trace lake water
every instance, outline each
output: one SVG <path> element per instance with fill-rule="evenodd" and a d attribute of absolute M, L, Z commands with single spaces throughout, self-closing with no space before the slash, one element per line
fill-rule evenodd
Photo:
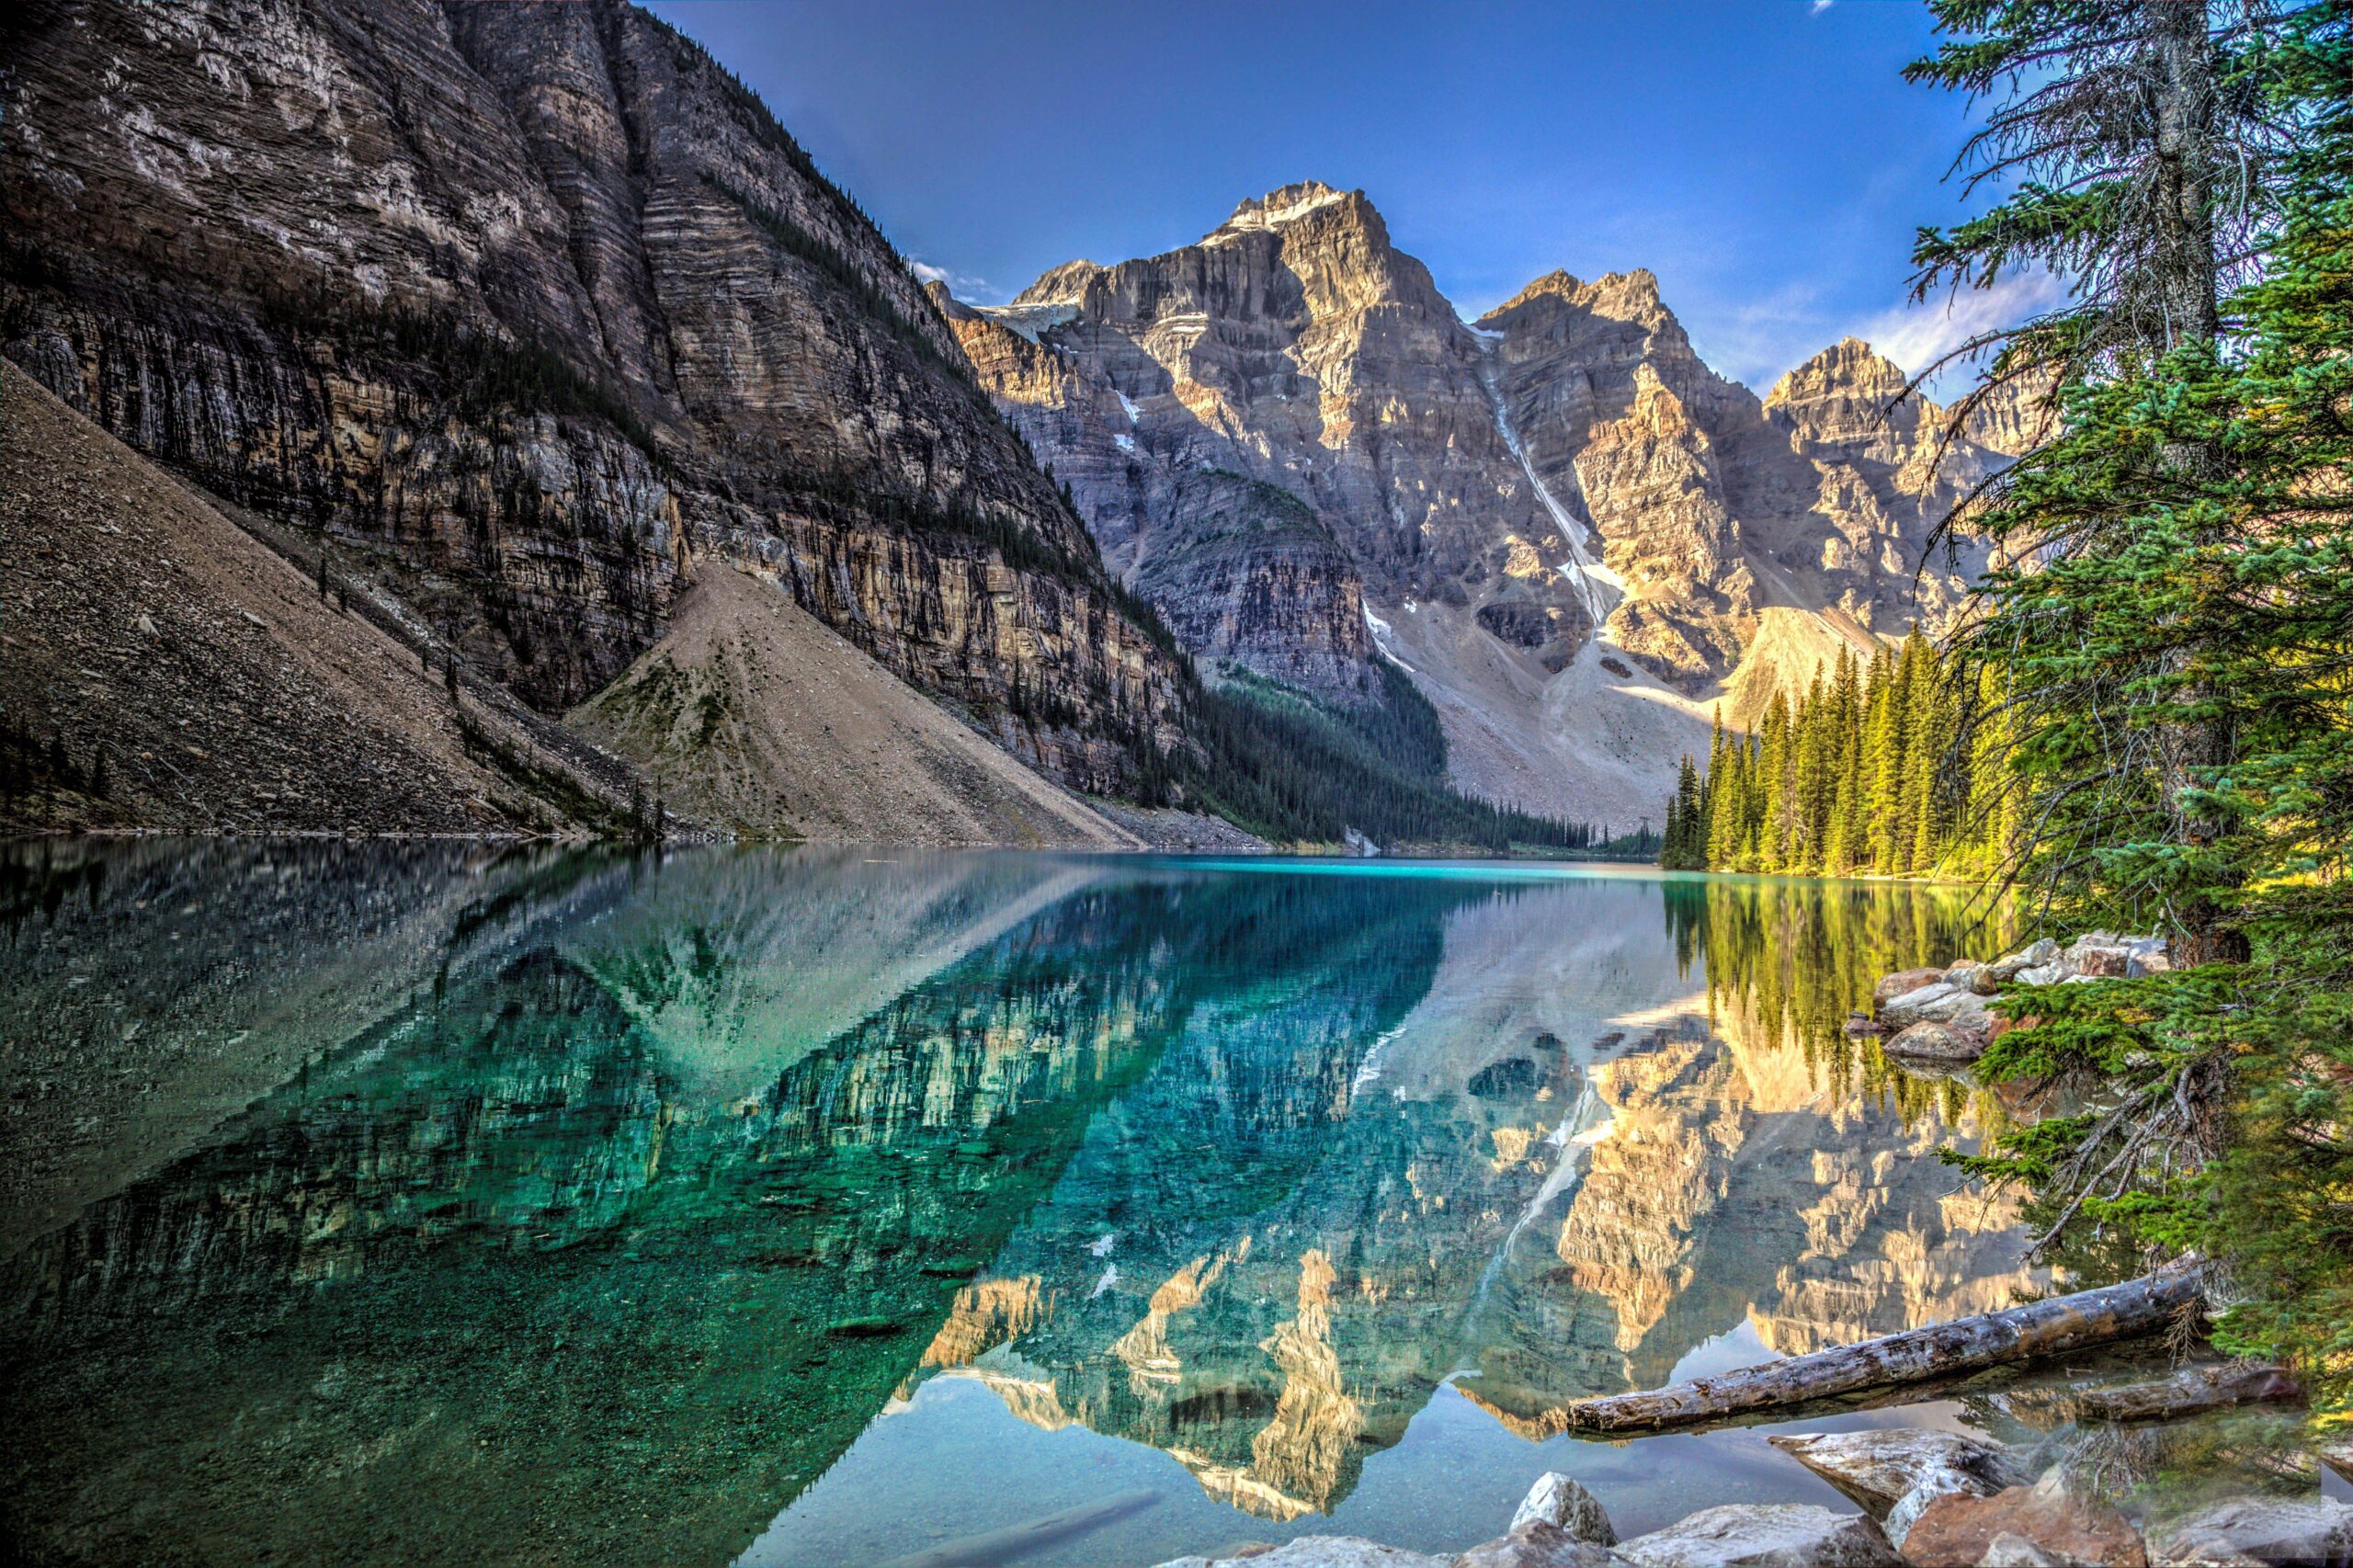
<path fill-rule="evenodd" d="M 1542 1471 L 1578 1475 L 1630 1534 L 1714 1501 L 1842 1501 L 1749 1430 L 1610 1444 L 1562 1434 L 1564 1403 L 1997 1306 L 2030 1285 L 2013 1212 L 1961 1187 L 1934 1151 L 1981 1133 L 1961 1086 L 1906 1078 L 1837 1028 L 1881 971 L 1993 945 L 1957 891 L 1661 875 L 1631 869 L 706 849 L 652 856 L 464 845 L 152 844 L 17 847 L 1 861 L 8 1106 L 0 1200 L 0 1506 L 20 1547 L 69 1562 L 1124 1563 L 1336 1529 L 1434 1551 L 1489 1538 Z M 1803 1425 L 1961 1421 L 1970 1407 L 1941 1403 Z"/>

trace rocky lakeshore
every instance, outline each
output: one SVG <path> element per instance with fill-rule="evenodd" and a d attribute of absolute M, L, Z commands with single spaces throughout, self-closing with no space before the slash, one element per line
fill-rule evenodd
<path fill-rule="evenodd" d="M 1904 1427 L 1775 1434 L 1765 1439 L 1858 1506 L 1859 1514 L 1803 1503 L 1737 1503 L 1700 1508 L 1663 1528 L 1620 1540 L 1602 1500 L 1565 1473 L 1541 1476 L 1501 1535 L 1453 1556 L 1421 1553 L 1348 1536 L 1304 1536 L 1279 1546 L 1250 1543 L 1161 1565 L 1167 1568 L 1699 1568 L 1704 1565 L 1950 1568 L 2066 1564 L 2137 1568 L 2180 1564 L 2353 1563 L 2353 1505 L 2312 1492 L 2207 1496 L 2165 1509 L 2113 1472 L 2120 1447 L 2166 1448 L 2205 1418 L 2246 1406 L 2301 1406 L 2303 1390 L 2281 1367 L 2209 1358 L 2124 1381 L 2075 1379 L 2065 1390 L 1995 1393 L 1990 1404 L 2012 1415 L 2036 1410 L 2028 1441 L 2006 1442 L 1968 1431 Z M 1875 986 L 1870 1010 L 1851 1016 L 1849 1034 L 1879 1037 L 1889 1058 L 1916 1072 L 1964 1070 L 2007 1029 L 2033 1023 L 2031 1016 L 1991 1006 L 2009 987 L 2081 983 L 2160 972 L 2171 965 L 2165 938 L 2090 932 L 2066 944 L 2045 937 L 1993 960 L 1971 960 L 1887 973 Z M 2330 1472 L 2353 1482 L 2353 1443 L 2318 1438 L 2296 1474 L 2308 1483 Z M 1995 1313 L 1926 1332 L 1958 1334 L 2015 1315 Z M 1879 1354 L 1886 1340 L 1855 1347 L 1852 1355 Z"/>
<path fill-rule="evenodd" d="M 1350 1536 L 1309 1536 L 1280 1546 L 1244 1545 L 1219 1555 L 1179 1558 L 1160 1568 L 2032 1568 L 2061 1564 L 2122 1568 L 2353 1562 L 2353 1505 L 2323 1498 L 2242 1497 L 2211 1503 L 2160 1524 L 2136 1523 L 2104 1496 L 2080 1450 L 2054 1453 L 2055 1441 L 2022 1449 L 1957 1431 L 1897 1428 L 1774 1436 L 1769 1441 L 1863 1508 L 1858 1515 L 1807 1504 L 1738 1504 L 1702 1508 L 1663 1528 L 1620 1541 L 1600 1500 L 1573 1478 L 1554 1471 L 1539 1478 L 1503 1534 L 1450 1558 L 1406 1551 Z M 2353 1479 L 2353 1455 L 2325 1448 L 2324 1461 Z"/>
<path fill-rule="evenodd" d="M 1881 1050 L 1905 1064 L 1954 1068 L 1974 1062 L 1995 1038 L 2026 1020 L 1993 1013 L 1987 1005 L 2010 984 L 2046 985 L 2141 976 L 2170 968 L 2166 940 L 2160 937 L 2124 937 L 2092 931 L 2065 945 L 2046 937 L 1993 961 L 1964 959 L 1942 968 L 1928 967 L 1894 971 L 1881 978 L 1874 988 L 1870 1013 L 1857 1012 L 1848 1022 L 1849 1034 L 1883 1036 Z"/>

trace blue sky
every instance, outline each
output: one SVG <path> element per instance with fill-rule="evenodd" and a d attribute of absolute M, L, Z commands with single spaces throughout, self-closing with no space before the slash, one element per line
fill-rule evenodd
<path fill-rule="evenodd" d="M 1060 261 L 1145 256 L 1198 239 L 1245 197 L 1311 176 L 1368 192 L 1400 246 L 1425 260 L 1446 294 L 1472 317 L 1554 267 L 1583 277 L 1647 266 L 1711 364 L 1758 388 L 1843 334 L 1867 336 L 1913 370 L 1977 320 L 2015 315 L 2033 291 L 1967 299 L 1957 312 L 1904 307 L 1913 229 L 1961 216 L 1959 187 L 1939 182 L 1969 125 L 1960 99 L 1901 82 L 1899 69 L 1933 41 L 1920 0 L 1622 0 L 1606 5 L 1065 4 L 1056 0 L 937 6 L 904 0 L 655 0 L 653 9 L 699 40 L 756 87 L 828 173 L 853 193 L 910 258 L 947 275 L 960 297 L 995 303 Z"/>

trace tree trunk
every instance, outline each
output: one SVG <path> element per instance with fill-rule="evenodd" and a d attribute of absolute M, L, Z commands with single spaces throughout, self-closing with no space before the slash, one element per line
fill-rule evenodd
<path fill-rule="evenodd" d="M 2213 210 L 2217 106 L 2206 0 L 2152 0 L 2153 58 L 2155 67 L 2156 297 L 2164 319 L 2154 346 L 2163 351 L 2188 347 L 2212 351 L 2219 335 L 2220 275 Z M 2227 717 L 2166 722 L 2156 738 L 2162 787 L 2177 840 L 2195 853 L 2210 852 L 2228 833 L 2230 825 L 2211 808 L 2190 798 L 2200 782 L 2226 767 L 2236 751 L 2234 726 Z M 2244 961 L 2249 954 L 2246 939 L 2217 900 L 2201 892 L 2185 894 L 2173 909 L 2177 965 Z M 2189 489 L 2206 489 L 2223 474 L 2223 455 L 2212 442 L 2169 443 L 2159 460 Z M 2192 677 L 2203 649 L 2193 636 L 2162 658 L 2165 675 L 2183 680 L 2170 699 L 2186 707 L 2200 704 L 2208 695 L 2204 683 Z M 2211 581 L 2203 591 L 2219 595 L 2225 585 Z"/>
<path fill-rule="evenodd" d="M 1669 1388 L 1579 1402 L 1564 1412 L 1567 1429 L 1592 1431 L 1654 1430 L 1701 1423 L 1875 1388 L 1938 1380 L 1995 1366 L 2159 1333 L 2202 1302 L 2200 1269 L 2178 1266 L 2125 1283 L 1912 1330 Z"/>

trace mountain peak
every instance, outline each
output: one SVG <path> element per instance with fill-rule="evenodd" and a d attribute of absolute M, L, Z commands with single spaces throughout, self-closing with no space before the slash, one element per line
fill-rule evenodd
<path fill-rule="evenodd" d="M 1889 398 L 1900 393 L 1910 381 L 1905 372 L 1863 340 L 1847 335 L 1779 378 L 1765 401 L 1769 408 L 1800 400 L 1849 392 L 1864 392 Z"/>
<path fill-rule="evenodd" d="M 1622 273 L 1610 272 L 1589 283 L 1558 268 L 1531 281 L 1518 294 L 1480 319 L 1490 321 L 1539 299 L 1550 297 L 1601 315 L 1621 319 L 1645 319 L 1655 316 L 1672 317 L 1663 305 L 1655 275 L 1644 267 Z"/>
<path fill-rule="evenodd" d="M 1221 244 L 1246 233 L 1279 230 L 1318 210 L 1349 201 L 1364 199 L 1360 191 L 1344 191 L 1314 179 L 1287 185 L 1260 198 L 1244 199 L 1223 223 L 1204 237 L 1204 244 Z"/>

